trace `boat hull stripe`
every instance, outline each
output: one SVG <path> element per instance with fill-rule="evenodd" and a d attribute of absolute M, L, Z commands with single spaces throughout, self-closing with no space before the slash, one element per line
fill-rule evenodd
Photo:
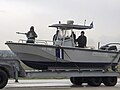
<path fill-rule="evenodd" d="M 56 57 L 59 58 L 64 59 L 64 53 L 63 49 L 57 48 L 55 50 Z"/>

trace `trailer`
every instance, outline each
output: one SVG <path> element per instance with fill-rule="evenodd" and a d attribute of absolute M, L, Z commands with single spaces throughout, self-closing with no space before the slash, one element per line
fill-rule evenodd
<path fill-rule="evenodd" d="M 98 70 L 79 70 L 81 71 L 75 70 L 53 70 L 55 71 L 50 70 L 48 71 L 28 71 L 26 72 L 26 76 L 29 78 L 36 78 L 34 77 L 38 78 L 53 77 L 62 77 L 69 78 L 72 84 L 75 85 L 83 85 L 81 84 L 86 83 L 91 86 L 100 86 L 102 82 L 105 86 L 115 86 L 117 83 L 117 78 L 119 77 L 119 73 L 115 72 L 106 71 Z"/>
<path fill-rule="evenodd" d="M 101 69 L 78 69 L 80 70 L 75 69 L 71 70 L 73 69 L 68 70 L 70 69 L 62 70 L 58 69 L 44 70 L 30 70 L 25 71 L 21 65 L 21 61 L 16 59 L 0 59 L 0 89 L 4 88 L 7 84 L 8 83 L 8 79 L 11 78 L 15 79 L 15 82 L 18 82 L 19 77 L 32 78 L 43 78 L 48 77 L 46 78 L 50 77 L 54 78 L 59 77 L 69 78 L 72 84 L 75 85 L 83 85 L 81 84 L 86 83 L 91 86 L 100 86 L 102 82 L 105 86 L 115 86 L 117 83 L 117 78 L 119 77 L 119 73 L 115 71 L 111 71 L 107 70 L 106 71 Z"/>

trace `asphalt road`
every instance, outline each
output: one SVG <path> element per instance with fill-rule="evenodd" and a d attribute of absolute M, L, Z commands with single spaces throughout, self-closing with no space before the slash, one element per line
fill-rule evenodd
<path fill-rule="evenodd" d="M 9 81 L 6 87 L 3 89 L 1 90 L 69 90 L 67 89 L 72 90 L 120 90 L 120 79 L 118 79 L 118 82 L 116 86 L 112 87 L 107 87 L 102 84 L 100 87 L 93 87 L 86 85 L 88 84 L 84 84 L 81 86 L 73 86 L 73 85 L 70 81 L 69 79 L 39 79 L 35 80 L 33 79 L 31 80 L 19 80 L 19 83 L 15 83 L 14 80 L 9 80 Z"/>

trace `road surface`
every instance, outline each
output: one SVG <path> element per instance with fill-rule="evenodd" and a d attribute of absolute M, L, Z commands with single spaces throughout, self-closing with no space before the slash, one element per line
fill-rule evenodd
<path fill-rule="evenodd" d="M 75 86 L 71 83 L 69 79 L 30 79 L 28 80 L 19 80 L 19 83 L 15 83 L 14 80 L 9 80 L 9 81 L 6 87 L 3 89 L 1 90 L 120 90 L 120 79 L 118 79 L 118 82 L 116 86 L 114 87 L 107 87 L 102 84 L 100 87 L 93 87 L 86 85 L 88 84 L 84 84 L 81 86 Z"/>

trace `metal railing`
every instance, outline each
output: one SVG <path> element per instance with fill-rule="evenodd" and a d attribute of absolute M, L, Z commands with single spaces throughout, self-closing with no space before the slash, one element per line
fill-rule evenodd
<path fill-rule="evenodd" d="M 35 40 L 35 43 L 38 44 L 42 44 L 49 45 L 53 45 L 53 41 L 47 40 Z"/>
<path fill-rule="evenodd" d="M 53 41 L 47 40 L 35 40 L 35 44 L 40 44 L 49 45 L 53 45 Z M 26 43 L 28 41 L 26 40 L 20 39 L 19 38 L 18 43 Z"/>

